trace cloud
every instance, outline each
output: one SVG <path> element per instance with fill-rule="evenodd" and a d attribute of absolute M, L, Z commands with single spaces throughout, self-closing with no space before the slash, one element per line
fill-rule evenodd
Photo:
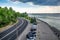
<path fill-rule="evenodd" d="M 10 0 L 13 1 L 19 1 L 24 3 L 31 2 L 36 5 L 52 5 L 57 6 L 55 5 L 60 5 L 60 0 Z"/>
<path fill-rule="evenodd" d="M 37 8 L 33 7 L 29 7 L 31 8 L 25 7 L 26 8 L 16 7 L 12 6 L 13 9 L 17 12 L 21 12 L 21 13 L 25 12 L 30 13 L 60 13 L 60 6 L 45 6 L 35 7 Z M 9 8 L 11 6 L 7 6 Z M 5 7 L 5 6 L 1 6 L 4 7 Z"/>
<path fill-rule="evenodd" d="M 14 2 L 16 1 L 20 1 L 18 0 L 10 0 Z"/>
<path fill-rule="evenodd" d="M 25 8 L 20 8 L 14 7 L 12 8 L 16 11 L 22 12 L 33 13 L 60 13 L 60 6 L 40 6 L 42 7 L 33 8 L 35 7 Z"/>
<path fill-rule="evenodd" d="M 17 0 L 7 0 L 10 2 L 14 4 L 17 4 L 22 3 Z"/>
<path fill-rule="evenodd" d="M 32 6 L 36 6 L 31 2 L 27 2 L 27 4 L 31 5 Z"/>

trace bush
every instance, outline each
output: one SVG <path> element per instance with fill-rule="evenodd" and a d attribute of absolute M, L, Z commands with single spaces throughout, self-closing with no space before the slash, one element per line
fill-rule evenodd
<path fill-rule="evenodd" d="M 30 19 L 30 22 L 36 25 L 37 23 L 36 18 L 34 17 Z"/>

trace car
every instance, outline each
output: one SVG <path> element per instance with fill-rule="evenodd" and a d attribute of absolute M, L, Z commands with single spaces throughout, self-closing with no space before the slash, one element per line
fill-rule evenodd
<path fill-rule="evenodd" d="M 27 38 L 27 40 L 36 40 L 36 38 L 34 37 L 29 37 L 31 38 Z"/>
<path fill-rule="evenodd" d="M 32 37 L 36 37 L 36 32 L 29 32 L 26 36 L 27 38 Z"/>
<path fill-rule="evenodd" d="M 35 25 L 37 25 L 37 22 L 32 23 Z"/>
<path fill-rule="evenodd" d="M 36 29 L 32 29 L 29 31 L 36 31 Z"/>
<path fill-rule="evenodd" d="M 35 40 L 36 38 L 36 33 L 34 32 L 29 32 L 26 36 L 27 40 Z"/>
<path fill-rule="evenodd" d="M 36 25 L 32 25 L 31 30 L 32 31 L 36 31 L 37 27 Z"/>
<path fill-rule="evenodd" d="M 36 32 L 35 31 L 31 31 L 32 34 L 36 34 Z"/>

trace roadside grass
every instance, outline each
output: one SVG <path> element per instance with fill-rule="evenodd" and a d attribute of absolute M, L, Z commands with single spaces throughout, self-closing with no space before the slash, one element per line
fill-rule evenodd
<path fill-rule="evenodd" d="M 0 32 L 1 32 L 10 28 L 14 25 L 18 23 L 19 20 L 18 19 L 15 23 L 11 22 L 7 25 L 5 25 L 2 27 L 0 27 Z"/>

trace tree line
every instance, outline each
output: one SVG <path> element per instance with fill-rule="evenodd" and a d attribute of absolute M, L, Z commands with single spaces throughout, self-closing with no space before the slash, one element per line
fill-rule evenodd
<path fill-rule="evenodd" d="M 2 27 L 9 24 L 10 22 L 15 23 L 17 21 L 17 17 L 27 17 L 29 15 L 25 12 L 26 13 L 22 13 L 14 11 L 10 6 L 9 10 L 7 7 L 2 8 L 1 6 L 0 9 L 0 27 Z"/>
<path fill-rule="evenodd" d="M 10 8 L 4 7 L 5 8 L 0 7 L 0 29 L 1 27 L 5 27 L 5 25 L 7 25 L 12 22 L 13 23 L 15 23 L 16 22 L 18 17 L 22 17 L 27 19 L 30 20 L 31 23 L 36 22 L 36 19 L 34 18 L 29 17 L 27 13 L 26 12 L 22 13 L 14 11 L 10 6 Z"/>

